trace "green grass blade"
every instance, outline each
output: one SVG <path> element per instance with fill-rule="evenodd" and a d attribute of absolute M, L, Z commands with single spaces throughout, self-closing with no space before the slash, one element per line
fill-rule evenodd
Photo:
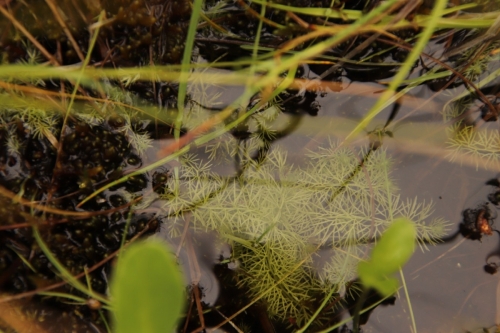
<path fill-rule="evenodd" d="M 412 333 L 417 333 L 417 329 L 416 324 L 415 317 L 413 312 L 409 294 L 407 286 L 405 280 L 403 271 L 400 268 L 400 275 L 403 287 L 406 297 L 408 305 L 410 317 L 412 322 L 412 329 L 413 327 Z"/>
<path fill-rule="evenodd" d="M 396 90 L 404 79 L 406 77 L 424 49 L 431 37 L 437 25 L 438 19 L 442 17 L 444 8 L 448 2 L 445 0 L 438 0 L 435 5 L 433 10 L 430 16 L 431 18 L 423 31 L 421 36 L 409 54 L 406 60 L 399 70 L 389 86 L 384 92 L 367 114 L 350 134 L 347 136 L 346 141 L 353 139 L 358 134 L 365 129 L 375 116 L 381 112 L 385 106 L 387 101 L 395 94 Z"/>
<path fill-rule="evenodd" d="M 90 42 L 88 51 L 81 68 L 80 73 L 74 85 L 73 91 L 71 95 L 70 101 L 68 105 L 67 111 L 64 117 L 62 128 L 64 129 L 66 125 L 68 117 L 71 112 L 75 99 L 76 94 L 80 86 L 80 82 L 82 79 L 86 68 L 90 61 L 92 54 L 93 49 L 97 41 L 97 37 L 99 36 L 99 27 L 94 31 Z M 99 14 L 98 22 L 102 21 L 105 15 L 104 10 Z M 63 137 L 64 133 L 61 133 L 61 138 Z"/>
<path fill-rule="evenodd" d="M 323 330 L 314 333 L 327 333 L 331 332 L 336 329 L 339 328 L 345 324 L 350 323 L 348 322 L 352 321 L 353 317 L 349 317 L 349 318 L 343 320 L 338 323 Z M 388 298 L 391 296 L 387 296 L 389 297 L 385 297 L 378 301 L 365 308 L 361 311 L 358 313 L 361 315 L 369 311 L 374 308 L 375 308 L 383 302 Z"/>
<path fill-rule="evenodd" d="M 47 258 L 61 276 L 65 280 L 76 289 L 105 304 L 109 304 L 109 301 L 103 297 L 90 290 L 82 283 L 75 278 L 73 276 L 59 261 L 52 253 L 41 237 L 38 228 L 34 227 L 33 230 L 33 235 L 38 245 Z"/>
<path fill-rule="evenodd" d="M 192 53 L 197 25 L 200 17 L 203 0 L 195 0 L 192 7 L 192 11 L 187 35 L 184 50 L 182 61 L 178 95 L 178 104 L 177 102 L 178 111 L 174 131 L 174 136 L 177 141 L 180 136 L 180 132 L 184 115 L 184 107 L 187 90 L 187 79 L 189 75 Z"/>
<path fill-rule="evenodd" d="M 293 67 L 299 65 L 303 62 L 318 55 L 323 53 L 335 45 L 343 41 L 343 40 L 356 33 L 357 30 L 371 21 L 376 19 L 395 4 L 398 0 L 391 0 L 381 4 L 381 5 L 362 17 L 352 24 L 347 26 L 343 30 L 339 31 L 336 35 L 321 42 L 317 43 L 310 47 L 287 58 L 283 57 L 280 62 L 272 61 L 263 62 L 260 69 L 269 71 L 268 75 L 260 79 L 256 84 L 262 87 L 265 87 L 276 82 L 280 74 Z"/>
<path fill-rule="evenodd" d="M 85 304 L 86 303 L 86 299 L 70 294 L 66 293 L 58 292 L 54 292 L 47 291 L 43 292 L 39 292 L 38 295 L 46 296 L 51 297 L 55 297 L 68 299 L 79 303 L 81 304 Z"/>

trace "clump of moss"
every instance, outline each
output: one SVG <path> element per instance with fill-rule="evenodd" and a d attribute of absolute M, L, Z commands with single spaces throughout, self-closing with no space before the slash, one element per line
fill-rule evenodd
<path fill-rule="evenodd" d="M 62 117 L 40 110 L 3 109 L 0 115 L 0 174 L 0 185 L 24 199 L 64 211 L 75 211 L 78 203 L 102 183 L 115 179 L 123 174 L 124 170 L 137 168 L 141 162 L 140 151 L 135 149 L 128 133 L 122 129 L 128 125 L 126 121 L 118 121 L 117 116 L 104 118 L 97 124 L 90 124 L 81 120 L 78 115 L 71 115 L 61 136 Z M 146 231 L 149 222 L 153 220 L 153 215 L 135 213 L 129 203 L 150 187 L 145 174 L 103 193 L 78 209 L 82 212 L 95 212 L 84 218 L 65 218 L 53 213 L 43 213 L 29 206 L 16 205 L 14 210 L 6 208 L 15 206 L 2 195 L 1 201 L 4 230 L 0 230 L 0 274 L 2 281 L 0 289 L 3 293 L 20 293 L 33 290 L 39 286 L 59 282 L 61 278 L 38 246 L 32 234 L 30 223 L 39 223 L 40 233 L 50 250 L 71 274 L 76 275 L 93 266 L 121 247 L 122 240 L 132 238 L 140 232 Z M 43 311 L 49 325 L 58 325 L 62 312 L 67 320 L 58 330 L 64 332 L 77 328 L 82 330 L 91 322 L 96 325 L 103 325 L 99 312 L 84 305 L 70 305 L 60 298 L 43 297 L 25 308 L 35 311 Z M 96 292 L 104 294 L 107 288 L 107 276 L 111 268 L 108 263 L 88 275 L 88 286 Z M 60 291 L 86 298 L 83 294 L 66 285 Z M 18 227 L 18 223 L 27 223 L 28 226 Z M 57 141 L 48 140 L 49 135 Z M 55 145 L 61 145 L 59 152 Z"/>

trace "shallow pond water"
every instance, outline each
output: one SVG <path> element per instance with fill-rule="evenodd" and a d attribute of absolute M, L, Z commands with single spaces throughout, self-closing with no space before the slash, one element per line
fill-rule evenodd
<path fill-rule="evenodd" d="M 362 332 L 412 332 L 412 311 L 418 332 L 473 332 L 492 327 L 498 322 L 498 277 L 484 271 L 485 262 L 499 262 L 500 237 L 496 232 L 479 240 L 471 240 L 458 233 L 460 224 L 464 222 L 463 211 L 469 208 L 474 209 L 480 204 L 488 201 L 488 195 L 495 191 L 495 186 L 486 185 L 487 181 L 497 177 L 497 165 L 490 165 L 485 168 L 477 168 L 474 160 L 451 161 L 447 140 L 446 128 L 451 125 L 443 120 L 443 109 L 447 100 L 453 97 L 435 96 L 431 90 L 424 86 L 418 88 L 406 98 L 409 102 L 403 101 L 399 112 L 393 121 L 397 123 L 391 137 L 385 137 L 382 146 L 392 160 L 390 173 L 400 191 L 402 198 L 417 198 L 421 202 L 434 203 L 431 218 L 440 218 L 450 221 L 444 241 L 435 245 L 421 245 L 403 271 L 408 295 L 400 288 L 395 304 L 375 308 Z M 372 104 L 377 91 L 377 85 L 349 81 L 345 79 L 346 90 L 339 92 L 329 92 L 316 99 L 321 107 L 317 116 L 305 116 L 291 134 L 275 144 L 287 152 L 290 165 L 299 166 L 307 164 L 307 152 L 327 145 L 329 141 L 342 140 L 356 124 L 363 113 Z M 231 258 L 228 252 L 219 250 L 222 242 L 212 235 L 207 243 L 204 236 L 196 241 L 201 247 L 196 250 L 202 275 L 197 277 L 203 292 L 203 301 L 213 306 L 216 298 L 221 297 L 215 304 L 226 308 L 227 296 L 217 294 L 225 289 L 221 284 L 226 283 L 215 278 L 210 266 Z M 376 129 L 382 127 L 390 113 L 388 109 L 379 115 L 368 128 Z M 331 249 L 318 252 L 315 260 L 318 268 L 328 261 L 332 253 Z M 352 143 L 352 147 L 368 147 L 370 143 L 367 135 Z M 217 171 L 226 175 L 235 172 L 234 165 L 230 163 Z M 222 89 L 222 99 L 231 97 Z M 489 203 L 492 210 L 496 211 L 494 205 Z M 280 123 L 287 123 L 286 116 Z M 243 313 L 241 321 L 246 321 Z M 454 90 L 456 96 L 460 91 Z"/>
<path fill-rule="evenodd" d="M 401 285 L 393 305 L 377 305 L 362 328 L 363 332 L 466 332 L 495 331 L 494 324 L 500 324 L 500 284 L 494 271 L 500 264 L 500 234 L 496 229 L 500 163 L 500 140 L 497 117 L 500 109 L 499 82 L 486 76 L 499 71 L 497 43 L 475 55 L 489 59 L 470 73 L 471 81 L 482 84 L 476 95 L 467 93 L 461 78 L 453 87 L 443 88 L 450 77 L 429 67 L 440 63 L 426 55 L 417 61 L 402 88 L 407 94 L 385 108 L 356 136 L 346 139 L 384 92 L 406 58 L 418 29 L 410 25 L 393 33 L 406 41 L 391 49 L 374 34 L 360 34 L 336 44 L 310 63 L 299 65 L 293 79 L 294 89 L 285 90 L 266 102 L 272 83 L 254 90 L 229 116 L 224 109 L 245 92 L 243 81 L 213 83 L 219 76 L 227 78 L 231 63 L 220 69 L 199 67 L 212 62 L 236 61 L 241 74 L 247 67 L 255 34 L 259 5 L 238 1 L 205 1 L 204 18 L 193 38 L 192 70 L 183 107 L 178 105 L 183 87 L 176 82 L 179 67 L 140 68 L 181 63 L 192 9 L 187 2 L 154 0 L 83 2 L 61 1 L 59 11 L 32 1 L 3 1 L 0 46 L 5 65 L 25 63 L 46 70 L 38 51 L 55 67 L 80 64 L 91 46 L 92 32 L 101 27 L 93 53 L 89 52 L 88 71 L 106 68 L 109 74 L 97 73 L 94 86 L 83 80 L 71 113 L 63 117 L 75 78 L 46 79 L 55 73 L 37 78 L 9 76 L 1 83 L 2 113 L 0 117 L 0 213 L 6 218 L 0 225 L 0 291 L 11 293 L 6 299 L 20 299 L 56 282 L 63 285 L 55 290 L 80 297 L 77 305 L 55 295 L 39 295 L 12 305 L 51 332 L 105 332 L 107 314 L 85 303 L 87 296 L 62 282 L 49 257 L 34 239 L 31 227 L 36 224 L 51 250 L 70 273 L 82 277 L 90 270 L 86 284 L 95 291 L 106 294 L 114 256 L 124 243 L 152 233 L 169 243 L 185 273 L 189 300 L 186 316 L 179 325 L 178 332 L 197 332 L 226 324 L 216 332 L 292 332 L 309 323 L 308 333 L 326 330 L 345 319 L 348 325 L 331 331 L 346 333 L 353 327 L 347 311 L 356 312 L 356 264 L 368 258 L 373 244 L 394 219 L 403 214 L 414 222 L 421 244 L 400 275 Z M 310 46 L 327 40 L 323 34 L 286 55 L 267 52 L 316 29 L 314 25 L 330 22 L 299 16 L 282 1 L 269 5 L 258 55 L 273 68 Z M 465 71 L 469 55 L 448 59 L 444 51 L 479 36 L 480 31 L 437 31 L 426 51 Z M 362 1 L 296 1 L 292 4 L 301 7 L 333 7 L 325 11 L 334 16 L 347 7 L 346 15 L 369 14 Z M 189 150 L 167 161 L 175 137 L 194 139 Z M 405 17 L 428 15 L 432 6 L 426 1 L 415 7 L 404 3 Z M 228 115 L 220 124 L 213 122 L 209 134 L 189 136 L 220 115 Z M 492 18 L 499 2 L 482 0 L 478 6 Z M 476 15 L 470 4 L 453 1 L 448 9 L 463 5 L 457 15 Z M 257 87 L 271 69 L 264 67 L 250 71 L 261 76 L 247 87 Z M 16 18 L 24 22 L 31 35 L 20 38 Z M 73 25 L 65 27 L 58 15 L 66 13 Z M 103 8 L 107 19 L 96 25 L 95 18 Z M 434 79 L 412 86 L 417 78 L 434 75 Z M 176 126 L 180 108 L 184 110 L 182 125 Z M 331 22 L 348 25 L 342 15 Z M 283 78 L 285 69 L 272 79 Z M 171 79 L 158 79 L 167 72 Z M 38 38 L 42 46 L 30 44 Z"/>

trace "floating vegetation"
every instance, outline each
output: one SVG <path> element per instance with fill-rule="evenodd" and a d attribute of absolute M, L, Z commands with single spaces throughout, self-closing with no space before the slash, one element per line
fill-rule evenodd
<path fill-rule="evenodd" d="M 465 158 L 471 159 L 472 163 L 476 165 L 476 169 L 480 167 L 487 167 L 498 166 L 500 161 L 500 136 L 497 128 L 489 125 L 487 120 L 483 119 L 489 114 L 483 111 L 488 108 L 488 105 L 477 106 L 472 104 L 469 99 L 465 98 L 454 102 L 447 105 L 443 112 L 444 121 L 448 123 L 451 122 L 451 126 L 447 126 L 446 131 L 448 138 L 446 142 L 446 146 L 449 150 L 447 157 L 452 161 L 463 162 Z M 498 106 L 498 101 L 493 103 Z"/>
<path fill-rule="evenodd" d="M 382 146 L 382 136 L 398 139 L 394 123 L 407 117 L 398 113 L 405 93 L 429 80 L 435 90 L 466 85 L 468 98 L 456 97 L 443 112 L 450 125 L 448 145 L 452 161 L 470 157 L 479 166 L 498 165 L 498 130 L 489 125 L 498 119 L 498 92 L 482 89 L 499 75 L 497 70 L 484 79 L 498 51 L 498 1 L 353 1 L 171 0 L 61 1 L 7 0 L 0 5 L 0 105 L 0 209 L 5 220 L 0 227 L 0 290 L 9 294 L 38 293 L 28 307 L 19 306 L 35 319 L 59 331 L 100 330 L 107 324 L 108 286 L 109 262 L 126 244 L 160 225 L 173 237 L 189 243 L 193 231 L 217 231 L 232 247 L 230 265 L 218 282 L 237 285 L 244 296 L 208 310 L 201 307 L 203 285 L 192 287 L 196 311 L 188 310 L 184 331 L 198 321 L 191 314 L 199 312 L 199 331 L 208 328 L 202 317 L 223 308 L 230 313 L 236 305 L 242 312 L 252 304 L 267 309 L 259 319 L 289 326 L 334 331 L 339 319 L 340 307 L 355 303 L 356 268 L 391 222 L 402 216 L 414 222 L 417 243 L 423 248 L 438 241 L 445 235 L 447 221 L 432 217 L 433 205 L 414 198 L 402 198 L 390 174 L 391 160 Z M 320 98 L 332 92 L 349 103 L 339 113 L 340 121 L 362 118 L 344 141 L 313 148 L 301 164 L 291 165 L 288 151 L 275 143 L 295 131 L 305 117 L 319 115 Z M 479 238 L 493 233 L 493 214 L 482 205 L 465 213 L 467 229 Z M 372 129 L 370 122 L 398 98 L 397 104 L 383 128 Z M 353 99 L 372 91 L 377 99 L 366 113 Z M 351 140 L 363 132 L 371 134 L 369 149 L 356 149 Z M 155 161 L 150 149 L 154 139 L 175 139 L 161 148 Z M 259 321 L 241 317 L 232 322 L 229 313 L 219 313 L 229 323 Z M 39 291 L 54 282 L 66 285 L 51 293 Z M 328 129 L 322 124 L 310 132 Z M 219 100 L 225 89 L 232 92 Z M 250 323 L 248 330 L 261 331 Z M 86 282 L 77 288 L 76 280 Z M 492 202 L 499 202 L 495 191 Z M 446 50 L 434 52 L 436 46 Z"/>
<path fill-rule="evenodd" d="M 210 170 L 214 161 L 202 162 L 194 156 L 184 156 L 179 172 L 179 190 L 164 196 L 163 213 L 173 217 L 165 225 L 173 237 L 179 234 L 187 219 L 197 229 L 216 231 L 233 245 L 233 260 L 240 262 L 241 274 L 239 283 L 247 286 L 254 297 L 261 296 L 271 314 L 283 320 L 290 317 L 300 324 L 305 322 L 314 311 L 311 300 L 333 291 L 336 296 L 356 277 L 357 262 L 367 257 L 367 245 L 378 237 L 396 217 L 403 216 L 414 221 L 420 244 L 437 242 L 446 232 L 447 223 L 440 219 L 429 220 L 432 210 L 432 205 L 412 199 L 404 200 L 397 193 L 397 189 L 390 176 L 390 160 L 383 149 L 373 152 L 358 172 L 349 179 L 345 178 L 359 166 L 360 154 L 367 153 L 332 144 L 309 154 L 308 166 L 294 167 L 289 165 L 285 151 L 280 148 L 273 149 L 262 164 L 250 163 L 240 177 L 232 178 L 221 177 Z M 316 275 L 313 268 L 314 252 L 326 247 L 333 249 L 333 256 Z M 170 189 L 175 189 L 175 180 L 171 179 L 167 185 Z"/>
<path fill-rule="evenodd" d="M 497 40 L 492 43 L 493 44 L 487 45 L 486 49 L 479 47 L 471 48 L 464 51 L 460 58 L 457 62 L 457 70 L 463 72 L 466 79 L 473 82 L 486 72 L 489 64 L 492 60 L 491 56 L 494 50 L 498 48 L 500 45 Z M 460 63 L 464 67 L 461 69 Z"/>

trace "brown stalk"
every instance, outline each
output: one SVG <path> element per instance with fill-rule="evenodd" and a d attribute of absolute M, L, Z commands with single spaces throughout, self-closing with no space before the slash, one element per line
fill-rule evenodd
<path fill-rule="evenodd" d="M 70 222 L 70 220 L 68 219 L 64 219 L 55 221 L 49 220 L 51 221 L 44 220 L 40 220 L 36 219 L 32 216 L 30 216 L 30 219 L 35 219 L 36 222 L 32 223 L 31 222 L 12 224 L 13 225 L 0 226 L 0 230 L 11 230 L 15 229 L 32 227 L 34 224 L 39 225 L 52 225 L 66 223 Z M 27 218 L 27 215 L 23 217 Z"/>
<path fill-rule="evenodd" d="M 30 41 L 53 65 L 58 66 L 60 65 L 56 58 L 45 49 L 28 30 L 7 11 L 3 6 L 0 6 L 0 12 L 8 19 L 13 23 L 15 27 L 25 35 Z"/>
<path fill-rule="evenodd" d="M 274 57 L 279 58 L 281 54 L 296 47 L 297 46 L 309 40 L 317 38 L 326 35 L 333 35 L 339 31 L 345 29 L 345 26 L 337 25 L 331 28 L 328 28 L 308 23 L 299 18 L 296 14 L 287 11 L 287 15 L 293 19 L 302 27 L 306 29 L 312 30 L 311 32 L 293 39 L 281 47 L 277 52 Z M 401 3 L 396 3 L 383 14 L 374 18 L 370 21 L 365 23 L 364 26 L 359 27 L 356 32 L 351 35 L 358 35 L 364 32 L 371 31 L 373 30 L 380 33 L 388 33 L 382 30 L 371 27 L 370 26 L 383 19 L 387 15 L 396 10 L 403 4 Z M 351 36 L 346 36 L 329 47 L 332 47 L 349 38 Z"/>
<path fill-rule="evenodd" d="M 276 28 L 280 28 L 282 27 L 278 24 L 262 16 L 245 3 L 243 0 L 237 0 L 237 1 L 239 5 L 253 16 L 258 19 L 261 20 L 271 26 Z"/>
<path fill-rule="evenodd" d="M 115 208 L 104 211 L 87 212 L 83 212 L 67 211 L 47 206 L 41 205 L 37 203 L 23 198 L 8 190 L 4 187 L 0 185 L 0 195 L 10 199 L 15 203 L 18 203 L 24 206 L 31 207 L 37 210 L 44 212 L 51 213 L 64 216 L 70 216 L 74 217 L 87 218 L 92 216 L 104 214 L 111 213 L 117 210 L 131 205 L 141 200 L 142 196 L 134 199 L 125 205 Z"/>
<path fill-rule="evenodd" d="M 220 123 L 226 118 L 234 111 L 232 107 L 226 107 L 223 111 L 207 120 L 192 130 L 188 132 L 177 140 L 169 145 L 159 150 L 157 154 L 157 158 L 163 158 L 172 154 L 188 144 L 192 141 L 198 136 L 206 132 L 215 126 Z"/>
<path fill-rule="evenodd" d="M 25 213 L 21 214 L 31 222 L 13 224 L 11 225 L 0 226 L 0 230 L 9 230 L 21 228 L 31 227 L 34 225 L 50 225 L 66 223 L 76 220 L 88 218 L 94 216 L 110 214 L 124 209 L 131 206 L 136 203 L 142 200 L 143 196 L 140 196 L 121 206 L 112 208 L 107 210 L 88 212 L 78 212 L 66 211 L 58 210 L 62 213 L 59 214 L 49 210 L 50 207 L 38 205 L 38 207 L 46 207 L 46 212 L 52 213 L 65 216 L 72 216 L 73 220 L 65 219 L 55 221 L 51 220 L 41 220 L 30 215 Z M 81 215 L 76 216 L 67 213 L 81 213 Z"/>
<path fill-rule="evenodd" d="M 61 16 L 56 5 L 53 0 L 46 0 L 46 2 L 49 7 L 53 13 L 54 16 L 58 22 L 61 26 L 64 32 L 68 38 L 81 61 L 83 62 L 85 57 L 84 56 L 78 44 L 71 33 L 66 23 Z"/>
<path fill-rule="evenodd" d="M 6 323 L 12 329 L 19 333 L 47 333 L 47 331 L 42 328 L 40 324 L 36 318 L 31 318 L 27 315 L 22 313 L 20 309 L 21 304 L 0 304 L 0 321 Z M 2 333 L 4 328 L 6 329 L 8 328 L 2 327 Z"/>
<path fill-rule="evenodd" d="M 72 97 L 72 94 L 62 92 L 58 92 L 50 91 L 34 87 L 24 86 L 6 82 L 0 81 L 0 87 L 5 89 L 9 89 L 26 92 L 32 94 L 37 95 L 48 96 L 68 97 Z M 119 106 L 124 107 L 131 109 L 135 111 L 142 112 L 140 108 L 135 107 L 131 105 L 103 98 L 98 98 L 90 96 L 80 95 L 75 95 L 74 98 L 76 99 L 92 101 L 104 103 L 108 103 Z"/>
<path fill-rule="evenodd" d="M 201 277 L 201 273 L 199 265 L 194 248 L 192 242 L 189 232 L 186 239 L 186 243 L 188 258 L 188 263 L 195 302 L 201 326 L 193 332 L 202 332 L 205 328 L 205 324 L 202 305 L 201 304 L 201 296 L 199 286 L 199 282 Z"/>
<path fill-rule="evenodd" d="M 457 76 L 463 80 L 465 84 L 469 86 L 474 89 L 474 90 L 481 99 L 489 108 L 493 115 L 498 116 L 498 112 L 491 102 L 481 91 L 475 84 L 466 78 L 459 72 L 450 66 L 443 62 L 423 52 L 422 51 L 421 55 L 427 58 L 454 73 L 455 77 Z M 411 46 L 406 45 L 404 41 L 399 40 L 399 42 L 395 42 L 390 40 L 380 39 L 380 41 L 396 46 L 403 48 L 410 51 L 412 50 Z M 453 82 L 453 79 L 449 81 Z"/>
<path fill-rule="evenodd" d="M 92 272 L 100 267 L 112 259 L 117 255 L 125 248 L 127 247 L 141 236 L 147 231 L 151 229 L 151 224 L 157 220 L 153 219 L 148 222 L 148 224 L 141 231 L 131 238 L 129 242 L 124 244 L 122 247 L 108 255 L 108 256 L 88 269 L 74 276 L 75 279 L 79 279 Z M 55 289 L 65 285 L 68 281 L 63 281 L 31 291 L 19 294 L 4 297 L 0 297 L 0 304 L 3 303 L 10 302 L 14 300 L 22 299 L 28 297 L 33 296 L 40 292 Z"/>

